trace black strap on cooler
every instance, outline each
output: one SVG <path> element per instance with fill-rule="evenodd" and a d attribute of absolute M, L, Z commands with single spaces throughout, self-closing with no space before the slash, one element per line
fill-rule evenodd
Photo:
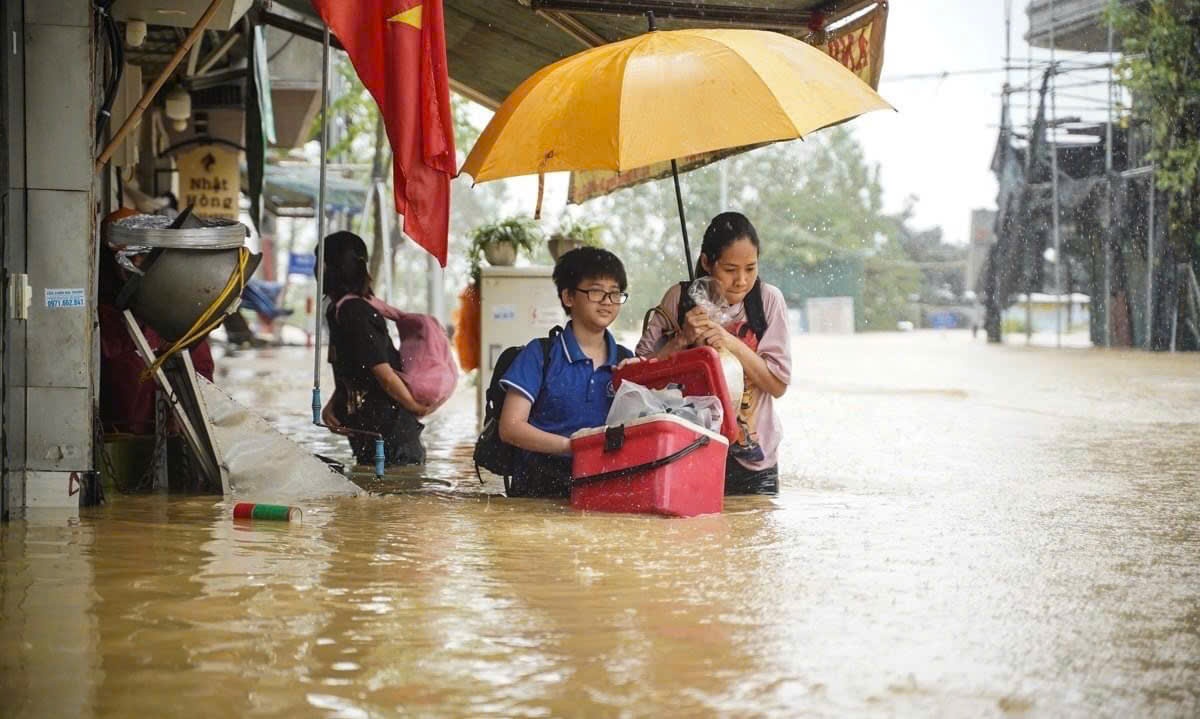
<path fill-rule="evenodd" d="M 570 480 L 573 486 L 577 486 L 597 483 L 630 476 L 653 470 L 668 465 L 681 459 L 710 443 L 709 436 L 700 436 L 690 444 L 671 454 L 645 463 L 625 468 L 582 477 L 574 477 Z M 616 435 L 620 435 L 623 443 L 624 426 L 611 427 L 606 430 L 606 452 L 610 441 L 614 440 Z"/>

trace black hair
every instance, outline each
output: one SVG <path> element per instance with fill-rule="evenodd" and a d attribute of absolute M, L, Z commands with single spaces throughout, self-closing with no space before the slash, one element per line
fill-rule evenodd
<path fill-rule="evenodd" d="M 760 241 L 755 228 L 748 218 L 744 214 L 729 211 L 721 213 L 714 217 L 705 232 L 700 252 L 710 265 L 715 264 L 724 250 L 737 241 L 744 238 L 749 240 L 757 251 L 761 252 Z M 697 260 L 695 275 L 701 277 L 709 274 Z"/>
<path fill-rule="evenodd" d="M 603 249 L 585 246 L 570 251 L 560 256 L 553 269 L 553 278 L 561 303 L 563 290 L 575 290 L 585 280 L 601 278 L 608 278 L 616 281 L 621 291 L 627 289 L 627 275 L 622 262 L 615 254 Z M 563 308 L 569 316 L 571 310 L 563 303 Z"/>
<path fill-rule="evenodd" d="M 340 231 L 326 236 L 324 244 L 324 258 L 317 257 L 317 272 L 324 272 L 324 294 L 332 300 L 336 301 L 346 294 L 355 294 L 364 297 L 372 296 L 372 280 L 367 269 L 367 248 L 361 237 L 349 231 Z"/>

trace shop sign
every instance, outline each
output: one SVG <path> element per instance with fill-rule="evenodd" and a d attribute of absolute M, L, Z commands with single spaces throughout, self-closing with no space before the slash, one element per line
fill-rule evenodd
<path fill-rule="evenodd" d="M 181 209 L 190 205 L 197 215 L 237 220 L 239 216 L 240 178 L 237 151 L 218 145 L 199 145 L 177 155 Z"/>

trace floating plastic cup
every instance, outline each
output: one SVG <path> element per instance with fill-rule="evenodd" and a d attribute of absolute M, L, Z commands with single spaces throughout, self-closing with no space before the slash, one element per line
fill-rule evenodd
<path fill-rule="evenodd" d="M 233 510 L 233 518 L 238 519 L 245 519 L 292 522 L 300 522 L 302 518 L 302 512 L 299 508 L 282 505 L 265 504 L 242 502 L 236 504 Z"/>

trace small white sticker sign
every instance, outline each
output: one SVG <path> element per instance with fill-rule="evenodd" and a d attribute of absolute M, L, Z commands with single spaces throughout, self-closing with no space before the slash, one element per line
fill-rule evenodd
<path fill-rule="evenodd" d="M 529 319 L 531 326 L 540 330 L 545 330 L 557 325 L 563 324 L 564 313 L 560 305 L 536 307 L 531 308 Z"/>
<path fill-rule="evenodd" d="M 45 306 L 48 308 L 60 308 L 81 307 L 85 306 L 84 292 L 84 288 L 45 288 Z"/>
<path fill-rule="evenodd" d="M 496 305 L 492 311 L 492 319 L 498 321 L 510 321 L 516 319 L 516 310 L 514 306 L 510 305 Z"/>

